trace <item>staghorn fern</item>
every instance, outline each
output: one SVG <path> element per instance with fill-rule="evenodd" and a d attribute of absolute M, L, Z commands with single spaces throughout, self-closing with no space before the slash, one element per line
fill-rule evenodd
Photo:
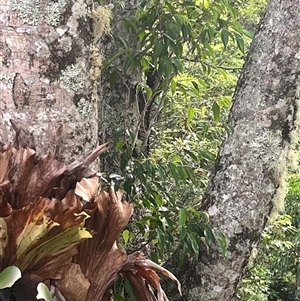
<path fill-rule="evenodd" d="M 23 277 L 8 290 L 3 288 L 2 292 L 18 300 L 36 300 L 37 285 L 40 288 L 38 298 L 45 282 L 56 300 L 81 301 L 99 300 L 108 301 L 111 297 L 110 289 L 118 274 L 128 279 L 136 296 L 142 301 L 161 301 L 168 300 L 159 283 L 159 278 L 155 271 L 160 272 L 177 282 L 179 291 L 181 286 L 174 275 L 146 258 L 142 253 L 138 252 L 128 255 L 117 247 L 116 239 L 127 224 L 133 212 L 133 205 L 123 200 L 121 191 L 116 192 L 112 186 L 107 193 L 101 188 L 97 173 L 89 168 L 89 164 L 108 148 L 107 144 L 102 145 L 80 160 L 67 165 L 56 160 L 52 154 L 37 155 L 34 149 L 26 147 L 27 143 L 17 134 L 17 144 L 3 144 L 0 149 L 0 271 L 12 265 L 21 269 Z M 27 132 L 22 128 L 22 133 Z"/>

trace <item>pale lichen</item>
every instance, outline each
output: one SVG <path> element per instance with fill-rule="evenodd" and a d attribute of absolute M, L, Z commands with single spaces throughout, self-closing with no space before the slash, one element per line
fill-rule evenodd
<path fill-rule="evenodd" d="M 42 21 L 49 25 L 54 26 L 58 26 L 65 7 L 68 1 L 64 0 L 59 0 L 56 2 L 49 3 L 44 9 L 42 9 L 40 0 L 20 0 L 13 2 L 11 7 L 13 11 L 15 11 L 23 23 L 30 25 L 37 25 L 41 21 Z"/>
<path fill-rule="evenodd" d="M 98 39 L 105 34 L 109 33 L 111 29 L 110 24 L 111 19 L 112 15 L 111 14 L 111 9 L 107 6 L 97 6 L 92 12 L 92 17 L 94 21 L 94 27 L 93 32 L 95 39 Z"/>
<path fill-rule="evenodd" d="M 81 98 L 77 104 L 78 109 L 80 114 L 85 117 L 88 117 L 90 113 L 91 109 L 90 101 L 89 103 L 85 98 Z"/>
<path fill-rule="evenodd" d="M 61 71 L 61 73 L 60 80 L 66 85 L 68 89 L 74 91 L 75 93 L 78 92 L 83 89 L 86 81 L 86 77 L 85 77 L 83 68 L 78 63 L 76 64 L 68 65 L 66 69 Z"/>
<path fill-rule="evenodd" d="M 72 47 L 72 38 L 70 37 L 64 37 L 60 39 L 59 40 L 59 44 L 60 48 L 64 50 L 66 53 L 71 51 Z"/>
<path fill-rule="evenodd" d="M 111 16 L 111 10 L 109 6 L 99 6 L 92 9 L 93 27 L 93 31 L 94 43 L 91 48 L 90 52 L 90 56 L 91 66 L 89 73 L 90 73 L 90 78 L 92 82 L 96 83 L 100 76 L 101 72 L 102 61 L 102 57 L 99 51 L 99 47 L 97 45 L 98 40 L 105 34 L 109 33 L 111 28 L 110 26 Z"/>
<path fill-rule="evenodd" d="M 89 70 L 91 80 L 94 82 L 96 82 L 99 78 L 101 74 L 102 58 L 99 52 L 99 50 L 97 46 L 93 45 L 91 48 L 91 56 L 90 54 L 91 65 L 90 72 Z"/>
<path fill-rule="evenodd" d="M 62 14 L 67 3 L 66 0 L 58 0 L 58 2 L 55 2 L 48 4 L 45 10 L 44 18 L 46 23 L 49 25 L 55 26 L 59 25 L 59 22 Z"/>
<path fill-rule="evenodd" d="M 25 23 L 31 25 L 37 25 L 39 21 L 40 17 L 40 1 L 38 0 L 18 0 L 13 2 L 11 7 L 13 11 L 16 11 L 21 20 Z"/>
<path fill-rule="evenodd" d="M 15 75 L 15 73 L 9 73 L 11 74 L 4 73 L 0 73 L 0 81 L 2 81 L 6 83 L 7 84 L 11 84 L 13 83 L 13 79 Z"/>
<path fill-rule="evenodd" d="M 293 171 L 297 170 L 298 166 L 298 152 L 296 148 L 299 142 L 300 132 L 300 110 L 299 112 L 300 104 L 300 81 L 298 77 L 296 84 L 295 102 L 291 104 L 290 111 L 290 116 L 288 117 L 290 122 L 294 119 L 293 123 L 293 127 L 289 134 L 290 144 L 287 156 L 288 164 L 283 163 L 285 162 L 284 158 L 278 158 L 277 169 L 276 171 L 278 175 L 276 179 L 277 181 L 278 188 L 274 197 L 273 202 L 273 208 L 269 218 L 274 219 L 278 213 L 283 211 L 284 207 L 284 203 L 285 197 L 288 191 L 287 178 L 288 180 L 288 170 Z M 284 162 L 281 164 L 278 162 Z"/>
<path fill-rule="evenodd" d="M 79 19 L 83 18 L 85 19 L 88 13 L 88 8 L 85 0 L 79 0 L 75 2 L 71 9 L 72 13 L 68 20 L 66 25 L 67 25 L 69 29 L 68 32 L 73 36 L 77 36 L 78 34 Z"/>

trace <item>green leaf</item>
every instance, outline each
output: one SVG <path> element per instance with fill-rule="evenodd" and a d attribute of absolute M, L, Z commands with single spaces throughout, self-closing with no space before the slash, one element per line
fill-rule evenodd
<path fill-rule="evenodd" d="M 124 69 L 124 73 L 126 73 L 129 68 L 130 67 L 131 67 L 134 62 L 134 60 L 137 60 L 137 56 L 139 55 L 136 54 L 132 54 L 128 56 L 124 64 L 123 71 Z"/>
<path fill-rule="evenodd" d="M 129 281 L 126 279 L 124 283 L 124 285 L 126 292 L 128 296 L 128 300 L 133 301 L 137 301 L 137 299 L 134 294 L 133 291 L 132 287 Z"/>
<path fill-rule="evenodd" d="M 123 173 L 124 172 L 128 164 L 128 158 L 125 156 L 123 156 L 120 161 L 120 169 Z"/>
<path fill-rule="evenodd" d="M 211 245 L 216 242 L 216 240 L 214 235 L 210 227 L 206 225 L 203 225 L 204 229 L 204 235 L 207 242 L 208 246 L 212 246 Z"/>
<path fill-rule="evenodd" d="M 125 141 L 118 141 L 115 148 L 116 148 L 117 152 L 118 151 L 121 149 L 123 149 L 121 148 L 125 145 Z"/>
<path fill-rule="evenodd" d="M 177 169 L 178 169 L 178 172 L 183 182 L 187 182 L 186 181 L 188 177 L 187 173 L 184 166 L 180 165 L 179 165 Z"/>
<path fill-rule="evenodd" d="M 157 15 L 157 11 L 155 7 L 156 6 L 152 6 L 147 15 L 147 22 L 148 22 L 147 26 L 151 29 L 152 29 L 154 22 L 158 20 L 159 18 L 158 13 Z"/>
<path fill-rule="evenodd" d="M 240 51 L 244 54 L 245 52 L 244 40 L 241 35 L 240 35 L 236 33 L 234 33 L 235 35 L 236 40 L 237 44 L 238 47 Z"/>
<path fill-rule="evenodd" d="M 186 233 L 186 228 L 182 226 L 180 226 L 179 229 L 179 239 L 178 237 L 179 241 L 183 241 L 181 240 L 185 239 L 187 232 Z"/>
<path fill-rule="evenodd" d="M 159 60 L 157 59 L 161 57 L 160 56 L 164 47 L 166 46 L 164 45 L 159 41 L 156 43 L 155 44 L 153 50 L 153 60 L 154 64 Z"/>
<path fill-rule="evenodd" d="M 175 69 L 177 73 L 182 71 L 183 69 L 183 65 L 181 60 L 179 59 L 173 59 L 174 69 Z"/>
<path fill-rule="evenodd" d="M 214 117 L 214 121 L 217 122 L 219 122 L 220 118 L 220 108 L 218 103 L 216 102 L 214 102 L 212 108 Z"/>
<path fill-rule="evenodd" d="M 130 137 L 132 146 L 134 145 L 135 139 L 136 138 L 134 132 L 128 129 L 127 128 L 126 132 L 129 137 Z"/>
<path fill-rule="evenodd" d="M 150 257 L 151 260 L 157 263 L 159 262 L 159 260 L 157 252 L 151 252 Z"/>
<path fill-rule="evenodd" d="M 0 289 L 8 288 L 12 286 L 17 280 L 21 278 L 21 272 L 19 268 L 15 266 L 10 266 L 6 268 L 0 273 Z"/>
<path fill-rule="evenodd" d="M 194 172 L 192 168 L 188 167 L 186 167 L 186 171 L 188 175 L 190 180 L 195 184 L 196 184 L 196 180 Z"/>
<path fill-rule="evenodd" d="M 199 151 L 202 157 L 208 160 L 213 161 L 215 160 L 215 155 L 211 152 L 206 149 L 200 148 Z"/>
<path fill-rule="evenodd" d="M 177 83 L 174 79 L 174 77 L 171 81 L 171 91 L 172 95 L 174 95 L 176 91 Z"/>
<path fill-rule="evenodd" d="M 165 25 L 166 34 L 169 38 L 170 36 L 170 40 L 178 40 L 180 37 L 181 26 L 179 26 L 176 24 L 172 22 L 166 22 Z"/>
<path fill-rule="evenodd" d="M 198 257 L 199 254 L 199 245 L 194 236 L 189 233 L 187 233 L 187 237 L 188 237 L 191 244 L 193 250 Z"/>
<path fill-rule="evenodd" d="M 183 149 L 183 151 L 187 154 L 196 162 L 200 161 L 199 160 L 198 156 L 191 151 L 186 149 Z"/>
<path fill-rule="evenodd" d="M 122 235 L 125 245 L 128 243 L 130 236 L 129 229 L 128 231 L 127 229 L 123 231 Z"/>
<path fill-rule="evenodd" d="M 52 301 L 53 299 L 51 294 L 48 288 L 45 284 L 41 282 L 41 283 L 38 284 L 37 289 L 38 293 L 36 297 L 38 299 L 42 299 L 48 301 Z"/>
<path fill-rule="evenodd" d="M 157 229 L 156 230 L 158 241 L 158 245 L 160 249 L 161 254 L 165 248 L 166 242 L 165 233 L 159 228 Z"/>
<path fill-rule="evenodd" d="M 193 107 L 189 107 L 188 110 L 188 115 L 186 123 L 186 127 L 189 128 L 192 120 L 193 120 L 195 113 L 195 109 Z"/>
<path fill-rule="evenodd" d="M 128 53 L 128 49 L 122 49 L 118 51 L 119 52 L 114 53 L 106 59 L 102 66 L 102 70 L 106 71 L 112 64 L 117 58 L 124 54 Z"/>
<path fill-rule="evenodd" d="M 149 70 L 150 67 L 149 62 L 146 58 L 142 57 L 141 60 L 142 71 L 144 72 Z"/>
<path fill-rule="evenodd" d="M 226 49 L 229 41 L 229 31 L 224 28 L 222 28 L 221 33 L 221 37 L 224 47 L 224 49 Z"/>
<path fill-rule="evenodd" d="M 210 26 L 207 30 L 208 35 L 211 42 L 214 38 L 215 32 L 213 28 L 211 27 Z"/>
<path fill-rule="evenodd" d="M 206 29 L 202 31 L 200 35 L 200 40 L 202 44 L 205 44 L 206 42 L 206 35 L 207 29 Z"/>
<path fill-rule="evenodd" d="M 163 69 L 166 77 L 169 78 L 170 78 L 172 73 L 173 67 L 172 63 L 170 61 L 166 61 L 163 66 L 164 66 Z"/>
<path fill-rule="evenodd" d="M 183 47 L 181 43 L 177 43 L 175 44 L 172 40 L 170 43 L 170 46 L 174 52 L 178 59 L 179 58 L 182 56 Z"/>
<path fill-rule="evenodd" d="M 126 301 L 126 299 L 124 297 L 119 294 L 114 294 L 114 301 Z"/>
<path fill-rule="evenodd" d="M 226 21 L 221 18 L 217 18 L 219 19 L 217 20 L 220 28 L 222 28 L 222 29 L 227 26 L 227 25 Z"/>
<path fill-rule="evenodd" d="M 190 31 L 191 31 L 189 26 L 187 24 L 183 23 L 181 27 L 182 34 L 184 38 L 184 40 L 188 40 L 190 35 Z"/>
<path fill-rule="evenodd" d="M 177 170 L 177 166 L 173 163 L 171 162 L 170 161 L 168 165 L 174 178 L 177 184 L 180 179 L 180 177 Z"/>
<path fill-rule="evenodd" d="M 179 226 L 181 226 L 185 225 L 187 218 L 185 210 L 182 208 L 179 210 Z"/>
<path fill-rule="evenodd" d="M 223 233 L 219 233 L 219 236 L 218 241 L 221 248 L 221 252 L 223 257 L 226 258 L 227 258 L 227 241 L 225 235 Z"/>
<path fill-rule="evenodd" d="M 119 74 L 117 72 L 113 71 L 112 73 L 111 71 L 109 78 L 110 88 L 112 89 L 114 86 L 119 77 Z"/>

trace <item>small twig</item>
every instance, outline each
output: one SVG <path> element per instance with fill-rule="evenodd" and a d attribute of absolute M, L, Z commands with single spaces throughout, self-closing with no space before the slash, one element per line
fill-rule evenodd
<path fill-rule="evenodd" d="M 129 255 L 136 252 L 141 250 L 149 244 L 153 239 L 153 237 L 150 237 L 149 239 L 136 249 L 132 250 L 128 255 Z"/>
<path fill-rule="evenodd" d="M 213 68 L 217 68 L 229 71 L 236 70 L 241 70 L 242 68 L 243 67 L 228 66 L 230 67 L 218 65 L 214 65 L 203 61 L 196 58 L 181 57 L 183 58 L 183 59 L 188 61 L 191 62 L 200 63 L 209 67 Z"/>

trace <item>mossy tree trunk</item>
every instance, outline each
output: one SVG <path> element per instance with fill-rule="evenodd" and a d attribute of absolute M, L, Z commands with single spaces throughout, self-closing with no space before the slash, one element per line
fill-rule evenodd
<path fill-rule="evenodd" d="M 27 128 L 33 136 L 37 150 L 41 153 L 50 151 L 56 154 L 60 159 L 69 162 L 89 150 L 94 149 L 98 139 L 97 104 L 98 100 L 96 82 L 98 78 L 98 73 L 95 69 L 95 62 L 98 54 L 93 49 L 94 39 L 92 28 L 92 0 L 50 1 L 0 0 L 0 29 L 1 33 L 0 44 L 1 69 L 0 74 L 1 91 L 0 96 L 0 141 L 5 142 L 11 140 L 14 134 L 10 120 L 12 120 L 16 128 Z"/>
<path fill-rule="evenodd" d="M 177 258 L 173 257 L 167 264 L 167 268 L 171 269 L 173 273 L 179 277 L 183 287 L 184 298 L 176 297 L 175 289 L 168 291 L 167 295 L 174 301 L 178 300 L 193 301 L 228 301 L 233 299 L 244 270 L 248 262 L 253 246 L 257 243 L 270 215 L 282 208 L 286 189 L 284 185 L 288 160 L 291 154 L 291 146 L 300 135 L 293 133 L 299 122 L 298 108 L 299 104 L 300 44 L 299 34 L 300 30 L 300 7 L 298 1 L 290 0 L 283 1 L 273 0 L 269 4 L 250 49 L 248 56 L 238 83 L 230 116 L 229 121 L 233 128 L 233 132 L 222 145 L 219 154 L 211 180 L 209 188 L 204 198 L 202 209 L 210 213 L 210 223 L 217 237 L 221 232 L 225 235 L 228 246 L 228 258 L 224 259 L 220 253 L 219 247 L 213 244 L 208 253 L 204 250 L 198 260 L 191 258 L 185 262 L 182 268 L 175 268 Z"/>

